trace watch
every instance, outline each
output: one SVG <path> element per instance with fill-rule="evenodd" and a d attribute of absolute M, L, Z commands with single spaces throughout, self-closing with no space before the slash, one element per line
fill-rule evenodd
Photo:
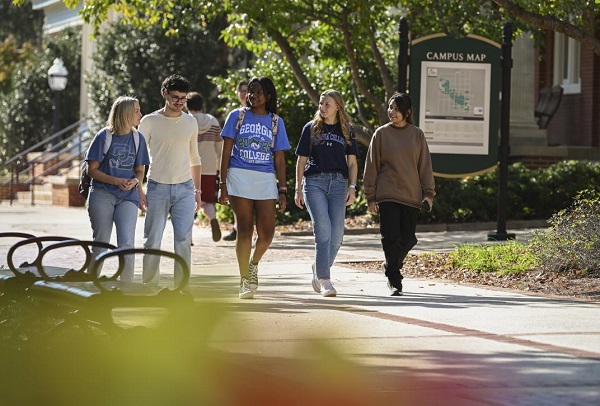
<path fill-rule="evenodd" d="M 354 188 L 352 189 L 357 190 L 357 185 L 354 183 L 350 183 L 349 188 Z"/>

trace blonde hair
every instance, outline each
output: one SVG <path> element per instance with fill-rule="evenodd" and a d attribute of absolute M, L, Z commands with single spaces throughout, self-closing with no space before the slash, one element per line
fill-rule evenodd
<path fill-rule="evenodd" d="M 350 145 L 352 144 L 351 138 L 352 136 L 350 128 L 351 126 L 351 121 L 345 109 L 345 104 L 342 96 L 337 90 L 330 89 L 323 92 L 320 96 L 320 98 L 328 96 L 334 100 L 338 108 L 336 115 L 341 127 L 343 135 L 347 144 Z M 317 109 L 312 121 L 312 135 L 319 140 L 324 131 L 324 122 L 319 109 Z"/>
<path fill-rule="evenodd" d="M 127 96 L 120 96 L 114 101 L 108 118 L 107 125 L 110 131 L 114 134 L 121 134 L 119 135 L 127 134 L 134 129 L 132 122 L 132 118 L 135 113 L 135 102 L 139 103 L 138 99 Z"/>

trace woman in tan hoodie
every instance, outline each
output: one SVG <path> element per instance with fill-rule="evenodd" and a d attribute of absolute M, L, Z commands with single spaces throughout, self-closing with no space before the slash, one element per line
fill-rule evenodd
<path fill-rule="evenodd" d="M 369 211 L 373 214 L 380 213 L 380 229 L 385 260 L 382 265 L 392 296 L 402 295 L 402 278 L 401 269 L 405 258 L 417 242 L 416 229 L 417 216 L 423 204 L 431 211 L 435 194 L 435 187 L 430 154 L 423 130 L 413 125 L 412 114 L 412 102 L 409 96 L 403 93 L 396 93 L 390 99 L 388 105 L 388 115 L 391 122 L 380 127 L 375 131 L 368 150 L 364 173 L 363 185 Z"/>

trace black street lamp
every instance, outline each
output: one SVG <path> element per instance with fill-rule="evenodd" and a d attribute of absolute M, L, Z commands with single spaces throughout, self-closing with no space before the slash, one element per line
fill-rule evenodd
<path fill-rule="evenodd" d="M 56 134 L 60 130 L 59 119 L 60 92 L 65 89 L 68 80 L 67 78 L 68 72 L 61 58 L 56 58 L 48 71 L 48 83 L 50 88 L 53 92 L 53 134 Z"/>

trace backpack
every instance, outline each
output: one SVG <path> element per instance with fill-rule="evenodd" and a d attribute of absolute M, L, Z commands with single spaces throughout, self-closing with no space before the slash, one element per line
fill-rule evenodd
<path fill-rule="evenodd" d="M 80 194 L 87 199 L 89 194 L 89 190 L 91 185 L 91 179 L 87 173 L 88 165 L 87 159 L 86 161 L 85 159 L 81 165 L 81 171 L 80 180 L 78 188 Z M 112 142 L 112 133 L 107 127 L 105 130 L 105 136 L 103 152 L 103 156 L 100 166 L 103 163 Z M 136 155 L 139 150 L 139 132 L 134 129 L 133 133 Z M 89 152 L 89 146 L 88 149 Z"/>
<path fill-rule="evenodd" d="M 236 136 L 240 129 L 246 113 L 250 109 L 246 107 L 242 107 L 238 109 L 239 111 L 238 119 L 236 125 L 235 130 Z M 275 140 L 278 130 L 278 121 L 279 117 L 276 113 L 272 113 L 272 130 L 273 138 L 271 148 L 273 148 L 275 144 Z"/>

